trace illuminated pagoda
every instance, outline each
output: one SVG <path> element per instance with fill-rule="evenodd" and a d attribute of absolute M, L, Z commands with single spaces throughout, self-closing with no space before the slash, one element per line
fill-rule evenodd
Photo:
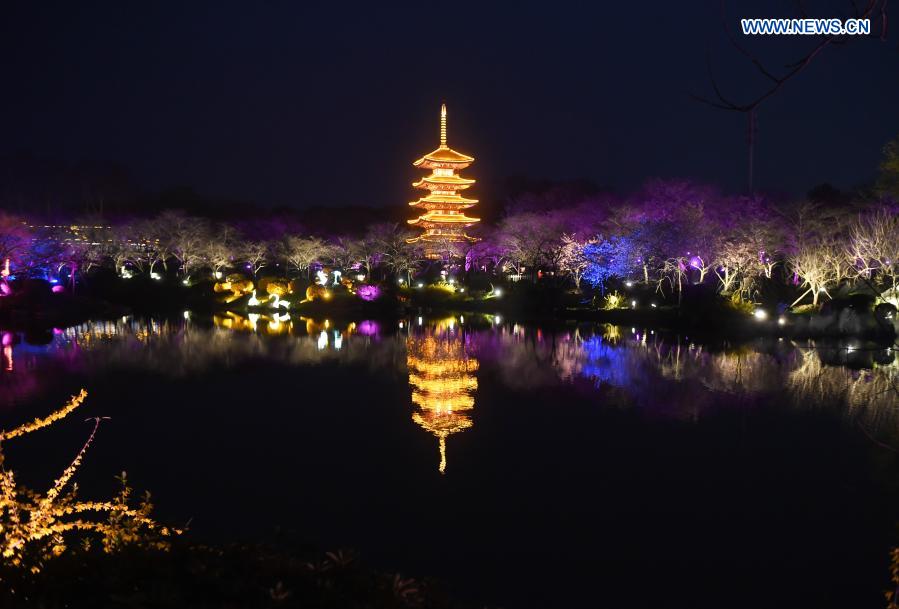
<path fill-rule="evenodd" d="M 444 322 L 428 335 L 418 336 L 410 335 L 407 342 L 407 364 L 413 404 L 418 408 L 412 417 L 414 422 L 438 438 L 440 461 L 438 469 L 441 474 L 446 471 L 446 438 L 473 426 L 469 412 L 474 408 L 474 393 L 477 388 L 477 379 L 474 373 L 478 368 L 478 361 L 466 354 L 463 342 L 447 331 L 452 326 Z"/>
<path fill-rule="evenodd" d="M 476 180 L 461 177 L 458 172 L 466 168 L 473 162 L 474 158 L 458 152 L 447 146 L 447 115 L 446 104 L 441 105 L 440 133 L 440 144 L 438 148 L 412 163 L 417 168 L 428 169 L 432 172 L 413 184 L 413 187 L 428 191 L 427 195 L 409 203 L 414 207 L 425 210 L 418 218 L 408 221 L 410 225 L 423 229 L 423 233 L 408 242 L 441 243 L 472 242 L 478 240 L 466 234 L 465 229 L 478 222 L 478 218 L 466 216 L 465 210 L 475 205 L 477 200 L 462 197 L 458 192 L 469 188 Z M 429 257 L 438 257 L 437 251 L 425 251 Z"/>

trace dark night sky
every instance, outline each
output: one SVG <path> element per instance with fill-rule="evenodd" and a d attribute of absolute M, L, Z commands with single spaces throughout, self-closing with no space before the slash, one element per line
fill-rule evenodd
<path fill-rule="evenodd" d="M 721 34 L 719 1 L 647 2 L 413 3 L 407 5 L 294 2 L 130 2 L 4 5 L 0 19 L 0 64 L 4 86 L 0 98 L 0 155 L 26 151 L 56 160 L 114 160 L 128 167 L 141 185 L 151 189 L 190 184 L 202 192 L 275 205 L 396 205 L 411 199 L 412 160 L 436 146 L 438 105 L 445 98 L 450 108 L 450 144 L 478 158 L 470 173 L 482 181 L 478 195 L 496 193 L 509 175 L 556 179 L 586 178 L 619 190 L 630 190 L 649 177 L 690 177 L 739 191 L 745 182 L 745 121 L 741 115 L 712 110 L 689 99 L 690 91 L 709 92 L 704 53 L 709 48 L 724 87 L 737 98 L 764 85 Z M 887 41 L 864 40 L 826 51 L 761 111 L 756 184 L 765 190 L 801 192 L 823 181 L 847 188 L 872 178 L 883 145 L 899 132 L 899 35 Z M 734 28 L 740 16 L 796 16 L 793 3 L 752 0 L 728 5 Z M 763 58 L 785 60 L 799 56 L 810 40 L 764 38 L 750 41 Z M 849 1 L 812 2 L 816 16 L 843 16 Z"/>

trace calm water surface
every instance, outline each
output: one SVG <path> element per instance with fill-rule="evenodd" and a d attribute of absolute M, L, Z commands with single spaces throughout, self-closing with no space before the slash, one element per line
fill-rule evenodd
<path fill-rule="evenodd" d="M 1 331 L 0 428 L 45 414 L 83 387 L 91 394 L 82 410 L 52 428 L 4 446 L 7 461 L 27 483 L 43 489 L 69 461 L 89 431 L 88 416 L 110 416 L 78 475 L 85 497 L 114 493 L 114 475 L 124 469 L 136 487 L 152 489 L 158 518 L 177 525 L 192 518 L 190 535 L 199 540 L 257 539 L 280 534 L 306 549 L 356 548 L 371 565 L 449 582 L 454 595 L 507 607 L 881 607 L 887 582 L 887 552 L 899 536 L 899 457 L 890 447 L 899 445 L 899 368 L 893 350 L 858 344 L 829 345 L 772 340 L 744 345 L 712 344 L 638 328 L 516 324 L 493 317 L 340 322 L 226 314 L 210 319 L 127 319 L 90 323 L 33 335 Z"/>

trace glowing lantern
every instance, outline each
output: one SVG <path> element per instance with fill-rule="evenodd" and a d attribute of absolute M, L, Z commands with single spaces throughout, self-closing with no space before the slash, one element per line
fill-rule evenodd
<path fill-rule="evenodd" d="M 378 286 L 372 285 L 361 285 L 356 290 L 356 294 L 363 300 L 368 302 L 373 301 L 380 297 L 381 290 Z"/>
<path fill-rule="evenodd" d="M 282 297 L 288 295 L 290 292 L 290 287 L 288 281 L 274 280 L 266 282 L 265 289 L 269 295 Z"/>
<path fill-rule="evenodd" d="M 306 301 L 313 301 L 322 299 L 326 300 L 330 298 L 330 292 L 324 285 L 311 285 L 306 290 Z"/>

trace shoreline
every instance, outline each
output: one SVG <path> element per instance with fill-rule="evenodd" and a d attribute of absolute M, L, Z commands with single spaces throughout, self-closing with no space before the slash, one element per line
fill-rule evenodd
<path fill-rule="evenodd" d="M 417 315 L 477 315 L 498 316 L 521 323 L 590 323 L 637 327 L 741 340 L 761 338 L 832 339 L 860 339 L 886 345 L 895 342 L 897 337 L 896 321 L 878 320 L 873 313 L 849 310 L 795 314 L 791 313 L 761 319 L 739 312 L 724 309 L 661 307 L 654 309 L 597 309 L 559 305 L 551 309 L 523 306 L 520 301 L 511 300 L 424 302 L 411 300 L 405 303 L 386 297 L 371 303 L 354 300 L 302 303 L 276 313 L 318 318 L 395 320 Z M 54 295 L 54 299 L 38 303 L 15 303 L 22 306 L 0 306 L 0 325 L 9 330 L 37 331 L 74 325 L 92 320 L 107 320 L 130 315 L 153 316 L 175 316 L 188 311 L 202 315 L 230 312 L 240 315 L 254 314 L 269 315 L 276 312 L 269 306 L 228 305 L 208 297 L 199 299 L 184 290 L 179 299 L 166 299 L 138 306 L 82 296 Z"/>

